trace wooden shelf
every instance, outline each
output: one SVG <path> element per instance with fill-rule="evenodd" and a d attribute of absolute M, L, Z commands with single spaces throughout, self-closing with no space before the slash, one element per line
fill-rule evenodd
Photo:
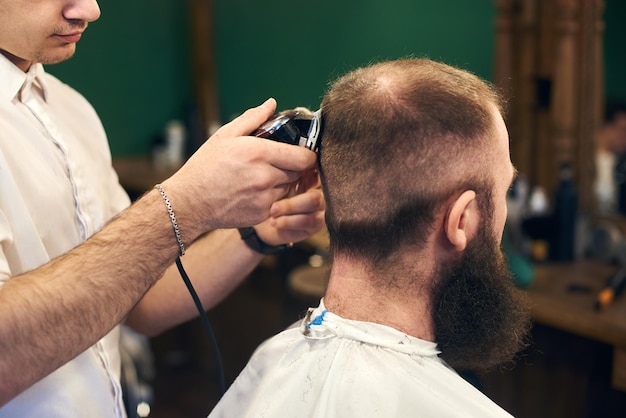
<path fill-rule="evenodd" d="M 114 159 L 113 166 L 118 175 L 120 183 L 129 193 L 143 193 L 169 177 L 177 170 L 175 169 L 158 169 L 154 167 L 150 158 L 141 156 L 142 157 L 130 157 Z"/>

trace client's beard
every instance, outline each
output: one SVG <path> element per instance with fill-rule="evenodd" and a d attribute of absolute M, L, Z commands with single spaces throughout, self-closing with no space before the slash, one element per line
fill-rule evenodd
<path fill-rule="evenodd" d="M 529 314 L 522 301 L 521 293 L 515 289 L 514 283 L 505 258 L 496 239 L 486 236 L 487 227 L 484 222 L 477 237 L 471 241 L 458 261 L 444 263 L 439 267 L 433 295 L 433 318 L 436 342 L 442 353 L 441 357 L 453 367 L 468 370 L 484 370 L 511 360 L 526 344 L 526 337 L 530 328 Z"/>

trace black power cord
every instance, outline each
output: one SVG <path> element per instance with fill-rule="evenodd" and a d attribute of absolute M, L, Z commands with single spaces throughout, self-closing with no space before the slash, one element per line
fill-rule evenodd
<path fill-rule="evenodd" d="M 205 329 L 209 336 L 213 349 L 216 363 L 220 393 L 221 396 L 226 392 L 223 364 L 219 348 L 214 334 L 207 317 L 206 313 L 198 296 L 187 274 L 182 265 L 181 258 L 177 256 L 176 263 L 179 272 L 196 306 Z"/>

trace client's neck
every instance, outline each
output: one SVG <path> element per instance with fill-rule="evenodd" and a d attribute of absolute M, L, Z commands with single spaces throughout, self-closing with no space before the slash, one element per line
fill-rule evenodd
<path fill-rule="evenodd" d="M 430 274 L 416 272 L 414 266 L 410 269 L 396 268 L 394 273 L 384 273 L 371 270 L 355 260 L 334 256 L 328 285 L 324 300 L 325 306 L 330 311 L 346 319 L 370 322 L 386 325 L 412 336 L 426 340 L 434 341 L 434 334 L 429 304 L 430 286 Z"/>

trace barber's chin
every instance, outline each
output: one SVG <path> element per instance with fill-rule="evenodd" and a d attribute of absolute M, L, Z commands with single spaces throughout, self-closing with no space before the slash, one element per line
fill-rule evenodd
<path fill-rule="evenodd" d="M 56 48 L 48 53 L 43 54 L 37 61 L 43 64 L 57 64 L 68 60 L 73 57 L 76 50 L 76 43 L 69 43 Z"/>

